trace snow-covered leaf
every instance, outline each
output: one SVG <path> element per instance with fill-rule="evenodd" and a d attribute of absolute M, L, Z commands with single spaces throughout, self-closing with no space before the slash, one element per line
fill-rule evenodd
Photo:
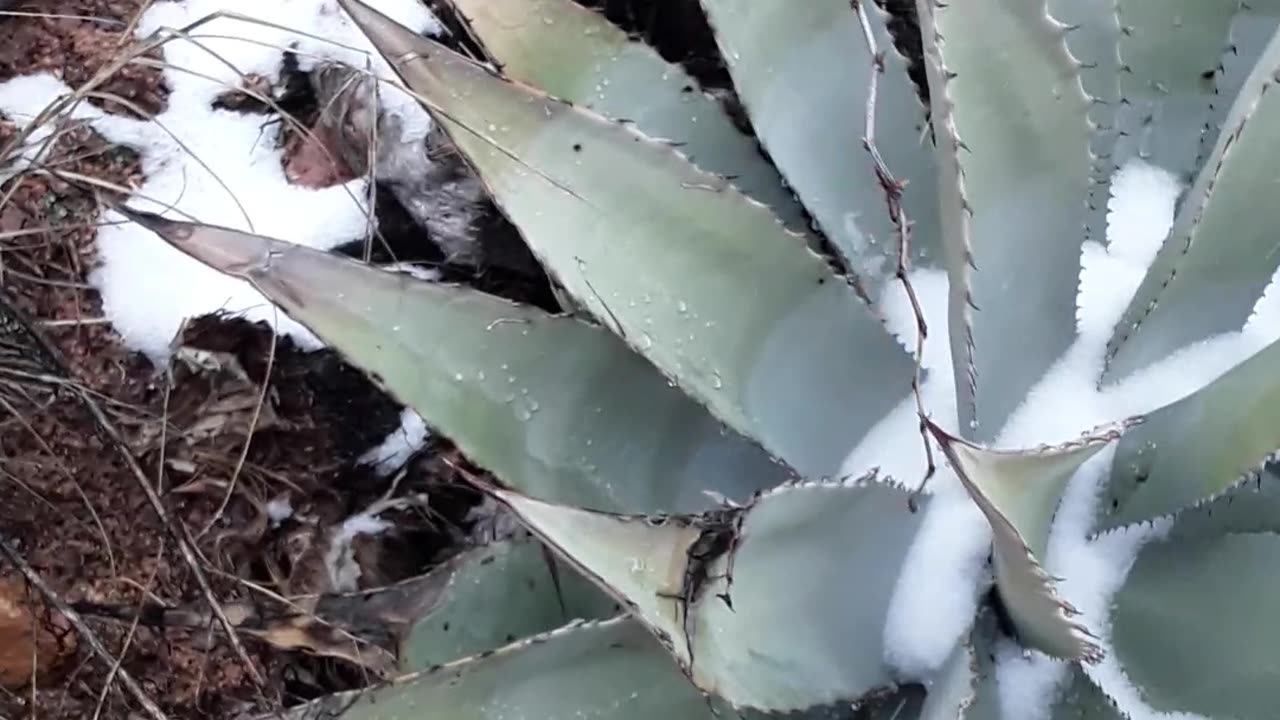
<path fill-rule="evenodd" d="M 530 494 L 593 507 L 641 511 L 700 510 L 710 505 L 704 489 L 740 499 L 783 480 L 787 472 L 755 446 L 716 422 L 607 331 L 566 317 L 557 317 L 464 288 L 421 281 L 402 273 L 385 272 L 338 256 L 232 230 L 160 219 L 133 212 L 133 217 L 188 253 L 226 273 L 245 279 L 421 414 L 428 424 L 453 440 L 471 459 Z"/>
<path fill-rule="evenodd" d="M 1123 70 L 1120 76 L 1122 102 L 1118 108 L 1116 122 L 1119 134 L 1115 148 L 1115 160 L 1118 165 L 1133 157 L 1142 157 L 1185 178 L 1192 174 L 1201 136 L 1214 95 L 1216 72 L 1228 45 L 1228 28 L 1240 0 L 1115 0 L 1121 27 L 1126 30 L 1119 36 L 1118 51 Z"/>
<path fill-rule="evenodd" d="M 844 281 L 796 235 L 787 232 L 767 209 L 742 195 L 725 180 L 700 170 L 669 148 L 626 127 L 504 79 L 440 45 L 416 35 L 356 0 L 341 2 L 437 118 L 482 177 L 499 205 L 523 233 L 532 250 L 575 300 L 725 422 L 789 462 L 805 476 L 834 474 L 850 445 L 908 393 L 912 362 Z"/>
<path fill-rule="evenodd" d="M 1186 711 L 1217 720 L 1269 720 L 1275 716 L 1280 667 L 1275 662 L 1275 649 L 1280 646 L 1280 624 L 1275 622 L 1275 610 L 1280 602 L 1280 535 L 1269 533 L 1244 533 L 1197 539 L 1173 539 L 1151 543 L 1141 551 L 1121 590 L 1115 596 L 1111 615 L 1112 637 L 1115 655 L 1148 704 L 1160 712 Z"/>
<path fill-rule="evenodd" d="M 698 686 L 738 706 L 769 710 L 792 710 L 857 699 L 893 685 L 883 661 L 883 626 L 899 571 L 921 516 L 907 510 L 907 491 L 879 482 L 789 485 L 767 493 L 744 509 L 727 510 L 701 517 L 650 519 L 607 515 L 535 501 L 506 491 L 494 491 L 543 539 L 633 607 L 633 612 L 650 626 L 686 668 Z"/>
<path fill-rule="evenodd" d="M 1119 436 L 1122 427 L 1101 428 L 1075 442 L 1025 451 L 997 451 L 973 445 L 930 423 L 930 429 L 966 489 L 986 517 L 994 533 L 994 553 L 997 587 L 1023 643 L 1055 657 L 1090 661 L 1098 659 L 1100 651 L 1087 630 L 1072 619 L 1075 610 L 1058 596 L 1038 558 L 1044 556 L 1052 520 L 1068 481 L 1081 464 Z"/>
<path fill-rule="evenodd" d="M 1274 183 L 1276 165 L 1280 160 L 1280 92 L 1275 92 L 1276 73 L 1280 68 L 1280 35 L 1273 39 L 1241 91 L 1225 123 L 1224 132 L 1179 209 L 1174 226 L 1121 319 L 1109 343 L 1108 377 L 1119 378 L 1167 356 L 1182 346 L 1222 333 L 1239 330 L 1245 323 L 1280 264 L 1280 254 L 1275 252 L 1275 227 L 1280 221 L 1280 208 L 1263 189 Z"/>
<path fill-rule="evenodd" d="M 439 598 L 429 612 L 414 618 L 400 656 L 403 671 L 423 669 L 502 647 L 514 640 L 550 631 L 574 620 L 604 619 L 620 612 L 615 603 L 591 583 L 557 560 L 536 541 L 528 538 L 502 541 L 468 550 L 431 572 L 447 576 Z"/>
<path fill-rule="evenodd" d="M 627 618 L 598 623 L 574 625 L 483 655 L 401 678 L 382 686 L 335 695 L 289 710 L 284 717 L 295 720 L 340 716 L 344 720 L 392 720 L 417 717 L 439 717 L 454 720 L 485 720 L 509 716 L 532 720 L 560 720 L 573 717 L 600 717 L 612 720 L 651 720 L 658 717 L 685 720 L 713 720 L 712 704 L 694 688 L 640 624 Z"/>
<path fill-rule="evenodd" d="M 802 2 L 761 2 L 757 0 L 701 0 L 742 102 L 761 142 L 829 239 L 847 256 L 870 293 L 891 277 L 896 256 L 896 235 L 871 158 L 862 145 L 872 60 L 859 21 L 848 0 L 806 0 Z M 877 97 L 877 144 L 894 176 L 909 183 L 903 193 L 904 210 L 914 224 L 913 247 L 917 261 L 928 257 L 938 264 L 938 211 L 932 147 L 923 109 L 907 73 L 905 59 L 896 53 L 876 3 L 863 2 L 879 50 L 885 52 L 885 72 L 880 76 Z"/>
<path fill-rule="evenodd" d="M 1149 414 L 1143 423 L 1121 438 L 1099 510 L 1098 529 L 1105 530 L 1175 512 L 1222 492 L 1280 448 L 1280 373 L 1275 372 L 1280 360 L 1280 344 L 1273 344 L 1194 393 Z"/>
<path fill-rule="evenodd" d="M 970 0 L 944 3 L 918 0 L 938 152 L 943 238 L 951 284 L 949 329 L 962 432 L 981 441 L 993 439 L 1012 410 L 1075 338 L 1079 259 L 1085 232 L 1090 173 L 1088 101 L 1082 89 L 1077 66 L 1064 45 L 1064 28 L 1048 16 L 1044 0 Z"/>
<path fill-rule="evenodd" d="M 754 139 L 737 130 L 722 104 L 701 91 L 697 82 L 679 65 L 665 61 L 651 45 L 630 38 L 600 14 L 570 0 L 452 0 L 507 77 L 530 84 L 550 94 L 617 120 L 625 120 L 647 135 L 676 143 L 683 154 L 704 170 L 731 178 L 739 189 L 767 205 L 793 229 L 803 229 L 804 213 L 778 174 L 760 152 Z"/>

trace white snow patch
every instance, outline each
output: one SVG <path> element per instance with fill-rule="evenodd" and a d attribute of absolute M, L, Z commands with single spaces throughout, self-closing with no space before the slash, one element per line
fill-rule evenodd
<path fill-rule="evenodd" d="M 400 426 L 389 434 L 380 445 L 364 453 L 358 460 L 359 464 L 374 466 L 379 475 L 385 476 L 404 466 L 410 457 L 422 447 L 429 435 L 428 430 L 422 417 L 410 408 L 405 408 L 402 413 Z"/>
<path fill-rule="evenodd" d="M 391 508 L 385 506 L 370 509 L 347 518 L 337 529 L 332 536 L 325 558 L 325 562 L 332 592 L 349 592 L 357 590 L 362 571 L 355 557 L 352 542 L 359 535 L 379 535 L 390 529 L 392 524 L 377 517 L 379 513 Z"/>
<path fill-rule="evenodd" d="M 139 209 L 246 230 L 325 250 L 361 236 L 365 230 L 364 179 L 318 190 L 291 185 L 285 178 L 275 129 L 263 127 L 263 117 L 212 108 L 215 97 L 241 83 L 241 74 L 257 74 L 278 83 L 285 49 L 294 50 L 304 71 L 322 60 L 338 60 L 369 68 L 399 88 L 390 68 L 333 0 L 191 0 L 155 3 L 142 18 L 137 31 L 141 37 L 161 28 L 177 28 L 219 11 L 241 13 L 294 31 L 220 17 L 192 32 L 193 40 L 175 39 L 164 46 L 165 78 L 171 90 L 166 110 L 149 123 L 107 114 L 83 103 L 75 112 L 109 140 L 138 150 L 145 179 L 129 204 Z M 101 293 L 104 311 L 130 348 L 144 352 L 160 365 L 168 359 L 170 341 L 185 319 L 221 311 L 272 324 L 307 348 L 319 348 L 319 341 L 298 323 L 276 312 L 267 300 L 246 283 L 219 274 L 174 249 L 144 229 L 108 212 L 97 237 L 98 263 L 89 279 Z M 28 121 L 69 88 L 51 74 L 40 74 L 0 83 L 0 111 L 17 122 Z M 404 141 L 425 136 L 431 126 L 429 116 L 406 92 L 387 86 L 379 94 L 384 107 L 399 117 Z M 440 32 L 439 24 L 419 0 L 377 0 L 371 4 L 401 23 L 420 31 Z"/>
<path fill-rule="evenodd" d="M 1067 664 L 1039 653 L 1027 651 L 1015 642 L 1002 637 L 995 648 L 997 689 L 1003 716 L 1020 720 L 1048 720 L 1052 707 L 1044 700 L 1054 696 L 1059 678 L 1069 668 Z"/>
<path fill-rule="evenodd" d="M 278 527 L 283 521 L 288 519 L 293 516 L 294 510 L 288 497 L 280 497 L 271 499 L 265 506 L 265 511 L 270 521 L 272 527 Z"/>
<path fill-rule="evenodd" d="M 885 659 L 905 681 L 924 681 L 944 663 L 957 643 L 972 625 L 982 592 L 992 580 L 986 560 L 990 550 L 991 530 L 985 518 L 949 468 L 940 467 L 931 484 L 933 492 L 920 528 L 908 552 L 890 603 L 884 631 Z"/>
<path fill-rule="evenodd" d="M 1046 374 L 1011 417 L 995 443 L 1001 447 L 1024 447 L 1072 439 L 1090 428 L 1150 412 L 1192 393 L 1280 337 L 1280 293 L 1273 282 L 1245 328 L 1185 348 L 1114 386 L 1097 389 L 1108 337 L 1136 290 L 1172 224 L 1175 200 L 1182 187 L 1170 173 L 1140 161 L 1131 161 L 1115 175 L 1108 222 L 1108 246 L 1088 242 L 1083 249 L 1077 340 Z M 933 486 L 933 498 L 898 582 L 885 627 L 885 660 L 905 679 L 920 679 L 943 664 L 955 641 L 970 627 L 980 591 L 990 582 L 985 562 L 991 531 L 952 473 L 941 468 Z M 1099 493 L 1111 466 L 1115 448 L 1108 448 L 1084 465 L 1070 483 L 1057 514 L 1044 561 L 1050 574 L 1065 578 L 1057 587 L 1061 595 L 1082 612 L 1078 620 L 1098 635 L 1108 659 L 1085 670 L 1135 720 L 1194 720 L 1195 715 L 1162 713 L 1147 706 L 1110 651 L 1109 605 L 1143 544 L 1167 532 L 1167 522 L 1112 533 L 1090 541 Z M 1025 652 L 1009 644 L 997 652 L 997 682 L 1005 717 L 1045 719 L 1068 666 L 1034 652 Z M 906 478 L 924 466 L 912 399 L 908 399 L 872 431 L 846 459 L 847 472 L 887 461 Z M 953 385 L 949 364 L 938 366 L 946 347 L 945 334 L 935 332 L 926 349 L 926 367 L 932 371 L 924 390 L 930 409 L 943 408 L 940 424 L 954 426 L 954 401 L 936 402 L 935 385 Z M 903 317 L 911 318 L 899 291 L 887 291 L 884 301 L 890 327 L 905 340 L 914 340 L 914 327 L 905 328 Z M 931 328 L 946 327 L 946 293 L 924 292 L 920 297 Z M 919 282 L 927 287 L 930 281 L 923 273 Z"/>

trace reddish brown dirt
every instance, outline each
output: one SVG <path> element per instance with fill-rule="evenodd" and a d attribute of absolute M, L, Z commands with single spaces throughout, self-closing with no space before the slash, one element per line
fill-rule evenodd
<path fill-rule="evenodd" d="M 272 336 L 264 327 L 214 318 L 194 322 L 182 337 L 187 357 L 213 358 L 216 367 L 181 361 L 161 369 L 126 351 L 107 323 L 86 276 L 94 261 L 93 227 L 99 204 L 81 191 L 59 182 L 27 177 L 0 188 L 13 193 L 0 206 L 0 256 L 0 321 L 7 306 L 17 309 L 43 335 L 65 366 L 42 371 L 60 373 L 94 393 L 159 495 L 172 525 L 192 535 L 216 602 L 226 605 L 258 598 L 248 582 L 281 594 L 324 591 L 319 561 L 324 529 L 381 496 L 389 482 L 355 465 L 354 459 L 398 424 L 399 407 L 331 353 L 303 353 L 282 340 L 271 355 Z M 327 692 L 359 686 L 370 679 L 357 668 L 242 636 L 247 662 L 215 627 L 160 627 L 145 622 L 130 630 L 142 604 L 207 608 L 206 596 L 119 449 L 106 441 L 76 395 L 41 383 L 16 383 L 0 375 L 0 533 L 60 600 L 79 608 L 108 651 L 107 662 L 95 655 L 12 563 L 0 559 L 0 718 L 133 718 L 146 716 L 110 667 L 115 662 L 169 718 L 221 718 L 275 710 Z M 20 9 L 93 16 L 110 22 L 49 18 L 0 17 L 0 79 L 51 69 L 76 86 L 115 57 L 121 28 L 143 8 L 144 0 L 60 0 L 28 3 Z M 394 581 L 425 569 L 450 539 L 440 510 L 399 516 L 397 533 L 360 552 L 369 582 Z M 76 172 L 127 186 L 138 182 L 136 158 L 83 129 L 63 136 L 50 159 Z M 107 82 L 104 89 L 149 113 L 163 107 L 166 90 L 157 72 L 133 66 Z M 438 480 L 439 464 L 412 468 L 398 492 L 415 493 Z M 267 500 L 288 498 L 295 517 L 273 528 L 262 510 Z M 0 365 L 14 360 L 6 354 L 5 322 L 0 322 Z M 0 146 L 12 136 L 14 127 L 0 123 Z"/>

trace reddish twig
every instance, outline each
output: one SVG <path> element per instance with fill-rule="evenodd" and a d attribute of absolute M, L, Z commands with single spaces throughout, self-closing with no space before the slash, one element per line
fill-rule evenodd
<path fill-rule="evenodd" d="M 850 0 L 851 6 L 858 17 L 868 51 L 872 57 L 864 124 L 863 146 L 872 159 L 876 178 L 883 192 L 890 217 L 896 229 L 897 255 L 895 277 L 902 284 L 912 307 L 916 323 L 916 336 L 912 382 L 912 391 L 916 401 L 920 432 L 926 456 L 926 471 L 921 483 L 911 495 L 909 505 L 914 512 L 917 507 L 916 498 L 937 470 L 928 431 L 928 421 L 921 390 L 921 374 L 924 344 L 929 332 L 917 294 L 909 278 L 910 266 L 911 224 L 902 207 L 902 192 L 906 183 L 895 178 L 884 161 L 876 144 L 876 113 L 879 78 L 885 71 L 885 55 L 878 45 L 863 0 Z"/>

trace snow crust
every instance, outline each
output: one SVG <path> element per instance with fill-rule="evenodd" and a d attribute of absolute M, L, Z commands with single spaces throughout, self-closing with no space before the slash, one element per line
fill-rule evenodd
<path fill-rule="evenodd" d="M 1082 251 L 1077 340 L 1033 389 L 997 437 L 997 447 L 1014 448 L 1066 441 L 1091 428 L 1149 412 L 1188 395 L 1280 337 L 1280 294 L 1274 281 L 1242 331 L 1219 336 L 1181 350 L 1157 364 L 1100 391 L 1097 387 L 1109 334 L 1137 288 L 1171 226 L 1180 185 L 1171 173 L 1134 159 L 1114 176 L 1108 216 L 1108 245 L 1087 242 Z M 989 528 L 953 473 L 940 468 L 931 483 L 932 499 L 897 584 L 885 628 L 885 659 L 904 680 L 922 680 L 942 665 L 956 643 L 969 631 L 981 593 L 989 586 Z M 1110 533 L 1090 541 L 1097 500 L 1115 452 L 1112 446 L 1085 463 L 1072 479 L 1055 519 L 1044 561 L 1049 574 L 1063 578 L 1056 589 L 1082 613 L 1078 620 L 1099 636 L 1108 659 L 1085 670 L 1132 720 L 1195 720 L 1198 715 L 1161 713 L 1147 705 L 1110 650 L 1109 602 L 1124 580 L 1141 546 L 1168 531 L 1168 521 Z M 1068 665 L 1010 645 L 997 648 L 997 680 L 1004 717 L 1045 720 L 1061 682 L 1067 678 Z M 885 473 L 910 484 L 923 475 L 924 459 L 912 398 L 907 398 L 849 454 L 842 472 L 855 472 L 877 463 Z M 945 332 L 933 332 L 924 354 L 926 406 L 940 425 L 955 429 L 956 414 Z M 911 274 L 930 328 L 946 328 L 945 282 L 935 270 L 917 270 Z M 886 322 L 905 347 L 913 349 L 915 329 L 900 283 L 885 289 Z"/>
<path fill-rule="evenodd" d="M 269 24 L 257 24 L 233 18 L 217 18 L 164 46 L 164 77 L 171 90 L 167 108 L 151 121 L 137 121 L 81 104 L 74 114 L 109 140 L 138 150 L 145 178 L 129 205 L 180 219 L 191 219 L 246 230 L 325 250 L 363 236 L 366 226 L 365 178 L 321 190 L 293 186 L 285 179 L 278 139 L 279 125 L 266 125 L 262 116 L 212 108 L 215 97 L 241 84 L 243 75 L 255 74 L 279 83 L 285 49 L 294 51 L 304 71 L 325 60 L 345 61 L 388 79 L 378 94 L 384 109 L 399 116 L 403 141 L 424 137 L 432 125 L 429 116 L 399 85 L 389 67 L 333 0 L 187 0 L 183 2 L 157 2 L 143 15 L 137 31 L 139 37 L 185 26 L 219 11 L 247 15 Z M 146 353 L 159 365 L 168 360 L 170 342 L 185 319 L 221 311 L 269 323 L 310 350 L 319 347 L 319 340 L 293 320 L 277 312 L 266 299 L 246 283 L 221 275 L 175 250 L 148 231 L 108 211 L 97 237 L 98 259 L 89 281 L 101 292 L 104 312 L 130 348 Z M 0 113 L 21 124 L 70 89 L 53 75 L 39 74 L 0 83 Z M 417 0 L 376 0 L 371 4 L 394 19 L 420 32 L 440 32 L 438 20 Z"/>

